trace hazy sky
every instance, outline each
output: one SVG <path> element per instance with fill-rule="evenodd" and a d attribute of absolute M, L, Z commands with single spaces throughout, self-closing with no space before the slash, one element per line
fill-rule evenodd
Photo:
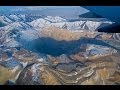
<path fill-rule="evenodd" d="M 49 8 L 51 9 L 54 8 L 67 8 L 65 9 L 70 8 L 78 8 L 82 10 L 83 11 L 89 11 L 79 6 L 0 6 L 0 11 L 13 10 L 11 11 L 16 10 L 24 10 L 25 9 L 34 10 L 38 9 L 41 10 Z"/>
<path fill-rule="evenodd" d="M 79 18 L 79 15 L 84 13 L 88 12 L 88 10 L 80 6 L 0 6 L 0 14 L 12 14 L 16 13 L 14 14 L 23 13 L 21 14 L 29 12 L 30 14 L 31 10 L 33 14 L 40 14 L 44 16 L 50 16 L 48 15 L 53 16 L 60 16 L 66 18 L 72 18 L 70 17 L 75 18 Z"/>

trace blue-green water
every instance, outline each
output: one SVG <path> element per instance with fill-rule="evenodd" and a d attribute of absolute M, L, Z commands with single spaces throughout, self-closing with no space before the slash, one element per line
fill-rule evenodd
<path fill-rule="evenodd" d="M 101 40 L 99 40 L 92 38 L 81 38 L 78 40 L 67 41 L 63 40 L 62 41 L 58 41 L 52 38 L 46 37 L 41 37 L 43 38 L 39 38 L 32 41 L 27 42 L 26 40 L 26 42 L 24 41 L 21 42 L 24 48 L 25 48 L 34 52 L 42 53 L 44 54 L 48 54 L 54 56 L 58 56 L 64 54 L 68 55 L 77 53 L 83 50 L 84 50 L 84 49 L 88 43 L 89 44 L 97 45 L 106 46 L 111 48 L 118 49 L 116 48 L 115 47 L 108 44 Z M 81 46 L 82 44 L 82 48 Z"/>

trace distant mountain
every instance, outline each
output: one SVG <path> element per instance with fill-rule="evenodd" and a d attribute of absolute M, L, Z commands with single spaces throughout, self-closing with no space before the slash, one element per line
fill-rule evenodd
<path fill-rule="evenodd" d="M 103 18 L 103 17 L 92 12 L 89 12 L 79 15 L 80 18 Z"/>
<path fill-rule="evenodd" d="M 28 14 L 30 15 L 23 14 L 19 14 L 1 15 L 0 18 L 0 84 L 5 83 L 7 80 L 7 84 L 15 83 L 15 85 L 20 84 L 24 85 L 25 84 L 29 85 L 30 84 L 34 85 L 40 82 L 40 85 L 42 79 L 40 78 L 46 79 L 48 83 L 48 79 L 51 83 L 53 77 L 51 78 L 52 73 L 52 69 L 51 68 L 51 72 L 46 70 L 48 69 L 48 65 L 54 65 L 51 67 L 55 67 L 56 72 L 57 70 L 59 71 L 65 75 L 70 75 L 64 79 L 64 77 L 62 77 L 65 81 L 69 81 L 66 83 L 73 82 L 75 85 L 76 80 L 80 77 L 80 81 L 78 81 L 81 85 L 81 80 L 83 80 L 91 75 L 94 75 L 94 73 L 91 68 L 89 64 L 90 60 L 97 62 L 96 60 L 100 61 L 100 63 L 93 63 L 93 68 L 97 64 L 99 69 L 100 65 L 104 69 L 103 65 L 106 65 L 105 67 L 118 67 L 111 64 L 111 63 L 115 64 L 112 61 L 109 65 L 109 63 L 112 57 L 105 59 L 101 60 L 102 56 L 107 56 L 117 52 L 115 49 L 118 48 L 120 44 L 113 41 L 109 43 L 109 40 L 105 41 L 105 40 L 110 38 L 113 36 L 106 34 L 97 32 L 98 28 L 104 26 L 114 23 L 105 19 L 104 20 L 95 16 L 98 18 L 93 18 L 91 14 L 91 18 L 87 18 L 87 15 L 85 18 L 81 19 L 74 19 L 74 18 L 78 17 L 80 14 L 78 15 L 72 14 L 72 17 L 75 21 L 70 21 L 67 19 L 71 19 L 71 11 L 65 13 L 67 14 L 54 12 L 53 14 L 57 13 L 56 14 L 56 16 L 50 15 L 53 13 L 51 12 L 47 13 L 47 11 L 45 11 L 45 12 L 47 16 L 42 15 L 38 14 Z M 116 34 L 116 37 L 114 34 L 113 38 L 118 39 L 120 40 L 120 35 Z M 75 81 L 71 81 L 72 76 L 75 76 Z M 106 63 L 102 63 L 101 61 L 106 61 L 107 59 L 108 66 L 107 65 Z M 65 15 L 65 17 L 59 16 L 59 14 L 64 15 Z M 44 74 L 43 70 L 48 71 Z M 76 75 L 82 75 L 77 78 Z M 68 74 L 64 74 L 64 72 L 68 72 Z M 47 66 L 47 68 L 44 68 L 44 66 Z M 26 69 L 30 71 L 26 72 Z M 55 75 L 59 75 L 59 73 L 55 74 Z M 103 81 L 101 80 L 101 76 L 100 79 L 102 83 Z M 87 68 L 86 65 L 87 65 L 89 66 Z M 86 66 L 84 68 L 83 65 Z M 87 63 L 84 64 L 86 61 Z M 54 78 L 59 77 L 57 76 Z M 51 79 L 46 78 L 48 77 Z M 88 62 L 86 60 L 89 60 Z M 83 74 L 80 73 L 83 72 Z M 70 13 L 70 18 L 69 16 Z M 67 17 L 69 18 L 64 18 Z M 111 60 L 114 61 L 116 60 Z M 76 73 L 73 72 L 75 71 Z M 50 72 L 51 74 L 48 73 Z M 26 73 L 28 74 L 23 74 Z M 92 70 L 92 74 L 91 73 Z"/>
<path fill-rule="evenodd" d="M 2 8 L 1 12 L 0 10 L 0 15 L 4 15 L 2 14 L 6 15 L 11 14 L 28 14 L 37 15 L 35 14 L 39 15 L 38 14 L 42 16 L 46 16 L 44 17 L 49 16 L 60 16 L 60 17 L 68 19 L 73 18 L 79 18 L 79 15 L 85 13 L 89 11 L 79 6 L 69 6 L 65 7 L 67 6 L 63 6 L 57 7 L 59 6 L 50 7 L 46 7 L 44 8 L 40 6 L 41 7 L 23 7 L 25 6 L 21 7 L 18 6 L 10 7 L 11 6 Z"/>
<path fill-rule="evenodd" d="M 89 30 L 93 31 L 98 29 L 98 28 L 112 24 L 112 22 L 105 20 L 101 20 L 101 17 L 99 20 L 99 18 L 95 18 L 91 20 L 89 20 L 86 18 L 83 19 L 85 20 L 78 20 L 73 22 L 72 20 L 72 22 L 58 16 L 55 17 L 51 16 L 46 16 L 48 17 L 36 19 L 31 22 L 28 23 L 33 27 L 38 29 L 48 26 L 53 26 L 63 28 L 70 30 L 74 30 L 72 31 L 77 30 Z M 97 21 L 95 20 L 97 19 Z"/>

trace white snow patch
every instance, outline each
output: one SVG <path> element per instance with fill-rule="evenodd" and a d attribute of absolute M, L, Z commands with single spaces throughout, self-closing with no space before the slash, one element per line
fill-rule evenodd
<path fill-rule="evenodd" d="M 27 62 L 20 62 L 23 66 L 24 69 L 27 65 L 29 63 Z"/>
<path fill-rule="evenodd" d="M 8 18 L 5 16 L 0 16 L 0 22 L 5 23 L 3 24 L 8 24 L 13 22 Z"/>
<path fill-rule="evenodd" d="M 109 47 L 107 47 L 99 45 L 88 45 L 88 47 L 86 51 L 88 53 L 94 55 L 102 55 L 116 53 L 117 51 L 116 50 Z"/>
<path fill-rule="evenodd" d="M 21 31 L 21 37 L 20 35 L 21 39 L 23 39 L 29 41 L 34 40 L 40 37 L 38 36 L 40 35 L 37 31 L 33 30 L 28 30 L 30 31 Z"/>
<path fill-rule="evenodd" d="M 12 71 L 12 72 L 16 72 L 20 67 L 19 65 L 15 67 L 14 67 Z"/>
<path fill-rule="evenodd" d="M 44 59 L 42 58 L 38 59 L 37 60 L 37 61 L 42 62 L 44 62 Z"/>
<path fill-rule="evenodd" d="M 40 18 L 29 23 L 29 24 L 35 28 L 42 28 L 48 26 L 54 26 L 62 28 L 65 28 L 69 30 L 82 30 L 80 29 L 85 30 L 87 29 L 93 31 L 100 27 L 103 23 L 106 24 L 112 24 L 112 22 L 108 21 L 100 21 L 102 20 L 98 21 L 84 20 L 77 21 L 71 22 L 68 21 L 58 16 L 52 17 L 54 16 L 48 16 L 44 18 Z"/>
<path fill-rule="evenodd" d="M 20 21 L 21 19 L 16 15 L 10 15 L 9 17 L 14 20 L 16 21 Z"/>
<path fill-rule="evenodd" d="M 49 21 L 42 18 L 38 18 L 40 19 L 34 20 L 31 22 L 30 23 L 31 26 L 35 27 L 42 28 L 49 25 L 51 23 Z"/>
<path fill-rule="evenodd" d="M 39 78 L 37 77 L 39 76 L 37 71 L 39 64 L 35 64 L 31 67 L 32 73 L 32 80 L 38 82 Z"/>
<path fill-rule="evenodd" d="M 53 23 L 61 22 L 65 22 L 67 20 L 58 16 L 52 17 L 54 16 L 47 16 L 45 19 L 52 22 Z"/>

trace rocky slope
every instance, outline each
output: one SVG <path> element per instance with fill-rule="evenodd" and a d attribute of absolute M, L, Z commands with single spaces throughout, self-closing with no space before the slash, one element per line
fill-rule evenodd
<path fill-rule="evenodd" d="M 41 42 L 40 39 L 38 39 L 41 44 L 38 46 L 43 48 L 38 50 L 40 51 L 39 52 L 45 53 L 46 57 L 45 60 L 48 62 L 40 63 L 38 62 L 24 69 L 21 73 L 19 77 L 16 82 L 17 84 L 24 85 L 60 85 L 64 84 L 71 85 L 114 85 L 119 84 L 119 79 L 117 80 L 114 78 L 119 78 L 119 51 L 118 51 L 114 49 L 109 46 L 105 46 L 107 45 L 102 43 L 102 41 L 101 39 L 106 40 L 107 40 L 111 39 L 111 35 L 107 34 L 103 34 L 99 35 L 103 38 L 96 38 L 96 42 L 91 44 L 90 41 L 84 43 L 85 40 L 84 39 L 80 45 L 79 43 L 79 39 L 84 37 L 87 38 L 94 38 L 95 36 L 99 34 L 95 32 L 90 33 L 84 32 L 81 35 L 81 32 L 71 32 L 65 29 L 58 28 L 54 27 L 48 27 L 38 33 L 42 33 L 42 36 L 39 38 L 43 38 Z M 50 38 L 57 40 L 58 41 L 53 44 L 53 41 L 47 43 L 47 41 L 49 41 L 52 39 L 49 39 L 46 41 L 45 37 Z M 57 52 L 61 52 L 60 54 L 56 55 L 51 52 L 55 52 L 55 50 L 57 54 Z M 49 51 L 50 49 L 50 52 L 42 52 L 42 49 L 45 50 Z M 67 43 L 62 45 L 62 41 L 67 41 Z M 60 46 L 64 48 L 63 50 L 62 48 L 58 51 L 57 51 Z M 75 41 L 70 44 L 69 41 Z M 70 46 L 73 46 L 74 44 L 75 48 L 71 47 Z M 64 50 L 68 50 L 69 52 L 64 51 Z M 99 43 L 97 40 L 101 40 Z M 60 45 L 56 43 L 59 43 L 60 41 Z M 77 42 L 78 39 L 78 44 L 76 44 Z M 69 51 L 68 48 L 68 46 L 69 47 Z M 43 46 L 40 45 L 42 44 Z M 25 76 L 27 75 L 28 77 Z"/>
<path fill-rule="evenodd" d="M 27 20 L 25 19 L 29 18 L 23 15 L 11 15 L 7 16 L 1 16 L 0 19 L 1 24 L 0 29 L 0 84 L 29 85 L 85 85 L 115 85 L 120 83 L 120 76 L 119 72 L 120 66 L 119 57 L 120 59 L 120 54 L 119 50 L 120 50 L 119 34 L 115 34 L 101 33 L 97 32 L 97 28 L 107 25 L 112 24 L 112 22 L 104 20 L 86 20 L 88 19 L 73 21 L 68 21 L 68 20 L 58 16 L 53 17 L 53 16 L 42 17 L 36 16 L 38 17 L 32 17 Z"/>

